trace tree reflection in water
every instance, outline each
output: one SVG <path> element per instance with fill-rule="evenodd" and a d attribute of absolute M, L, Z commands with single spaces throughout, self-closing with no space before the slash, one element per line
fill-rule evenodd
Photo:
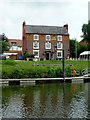
<path fill-rule="evenodd" d="M 3 92 L 2 95 L 2 101 L 3 117 L 12 118 L 10 117 L 14 116 L 14 118 L 20 117 L 18 118 L 26 118 L 24 117 L 31 118 L 64 118 L 68 117 L 72 118 L 74 117 L 78 118 L 82 117 L 86 117 L 88 113 L 88 103 L 86 102 L 88 98 L 89 97 L 86 97 L 86 89 L 89 83 L 73 83 L 75 84 L 69 83 L 61 83 L 59 84 L 52 84 L 29 86 L 12 86 L 2 87 Z M 78 106 L 77 108 L 74 106 Z M 18 110 L 18 115 L 17 113 Z M 11 113 L 13 114 L 8 114 Z M 78 107 L 78 111 L 77 109 Z"/>

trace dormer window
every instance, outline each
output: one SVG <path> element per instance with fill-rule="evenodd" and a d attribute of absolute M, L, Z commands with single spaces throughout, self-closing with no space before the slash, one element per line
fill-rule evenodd
<path fill-rule="evenodd" d="M 62 36 L 58 36 L 58 41 L 62 41 Z"/>
<path fill-rule="evenodd" d="M 50 35 L 46 35 L 46 40 L 49 41 L 50 41 Z"/>
<path fill-rule="evenodd" d="M 39 35 L 35 34 L 34 36 L 34 40 L 39 40 Z"/>

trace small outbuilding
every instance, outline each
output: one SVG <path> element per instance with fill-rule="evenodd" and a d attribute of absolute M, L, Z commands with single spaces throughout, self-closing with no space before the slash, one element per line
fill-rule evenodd
<path fill-rule="evenodd" d="M 80 60 L 90 60 L 90 51 L 85 51 L 81 53 L 80 56 Z"/>

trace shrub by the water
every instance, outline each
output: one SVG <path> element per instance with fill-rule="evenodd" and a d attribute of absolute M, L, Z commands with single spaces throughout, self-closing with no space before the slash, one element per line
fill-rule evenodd
<path fill-rule="evenodd" d="M 65 73 L 66 78 L 67 77 L 71 77 L 73 75 L 72 72 L 73 74 L 73 69 L 72 68 L 68 66 L 67 68 L 66 66 Z"/>
<path fill-rule="evenodd" d="M 8 73 L 6 71 L 2 71 L 2 79 L 8 79 L 9 77 Z"/>
<path fill-rule="evenodd" d="M 48 75 L 47 77 L 51 78 L 55 78 L 57 76 L 56 73 L 56 68 L 52 67 L 53 68 L 48 68 L 47 76 Z"/>
<path fill-rule="evenodd" d="M 14 69 L 9 76 L 9 78 L 19 78 L 17 79 L 22 78 L 24 77 L 24 73 L 22 69 Z"/>
<path fill-rule="evenodd" d="M 33 62 L 29 61 L 19 61 L 9 60 L 5 60 L 3 61 L 2 62 L 2 78 L 4 79 L 13 78 L 11 79 L 18 78 L 16 79 L 23 78 L 48 78 L 63 77 L 63 71 L 62 66 L 46 66 L 48 65 L 44 66 L 32 66 Z M 69 61 L 66 61 L 68 62 L 66 66 L 65 67 L 65 77 L 78 76 L 79 76 L 83 75 L 82 70 L 86 68 L 83 67 L 83 65 L 80 65 L 80 61 L 78 61 L 78 66 L 75 66 L 74 64 L 74 60 L 73 62 L 73 66 L 68 66 L 71 64 L 71 60 L 69 64 Z M 78 73 L 75 75 L 73 75 L 73 70 L 74 70 Z M 87 62 L 85 61 L 84 61 L 85 63 Z M 83 64 L 85 65 L 84 62 Z M 83 62 L 82 60 L 81 62 Z"/>
<path fill-rule="evenodd" d="M 56 71 L 56 76 L 59 77 L 63 77 L 63 70 L 61 68 L 57 68 Z"/>

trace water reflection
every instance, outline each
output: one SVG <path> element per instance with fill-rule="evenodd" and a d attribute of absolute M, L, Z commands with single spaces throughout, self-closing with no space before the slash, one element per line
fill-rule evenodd
<path fill-rule="evenodd" d="M 90 83 L 77 83 L 79 84 L 73 83 L 75 84 L 67 83 L 63 83 L 59 84 L 54 84 L 29 86 L 7 86 L 2 88 L 3 92 L 2 93 L 2 107 L 3 117 L 6 118 L 45 118 L 84 118 L 88 116 L 88 84 Z"/>

